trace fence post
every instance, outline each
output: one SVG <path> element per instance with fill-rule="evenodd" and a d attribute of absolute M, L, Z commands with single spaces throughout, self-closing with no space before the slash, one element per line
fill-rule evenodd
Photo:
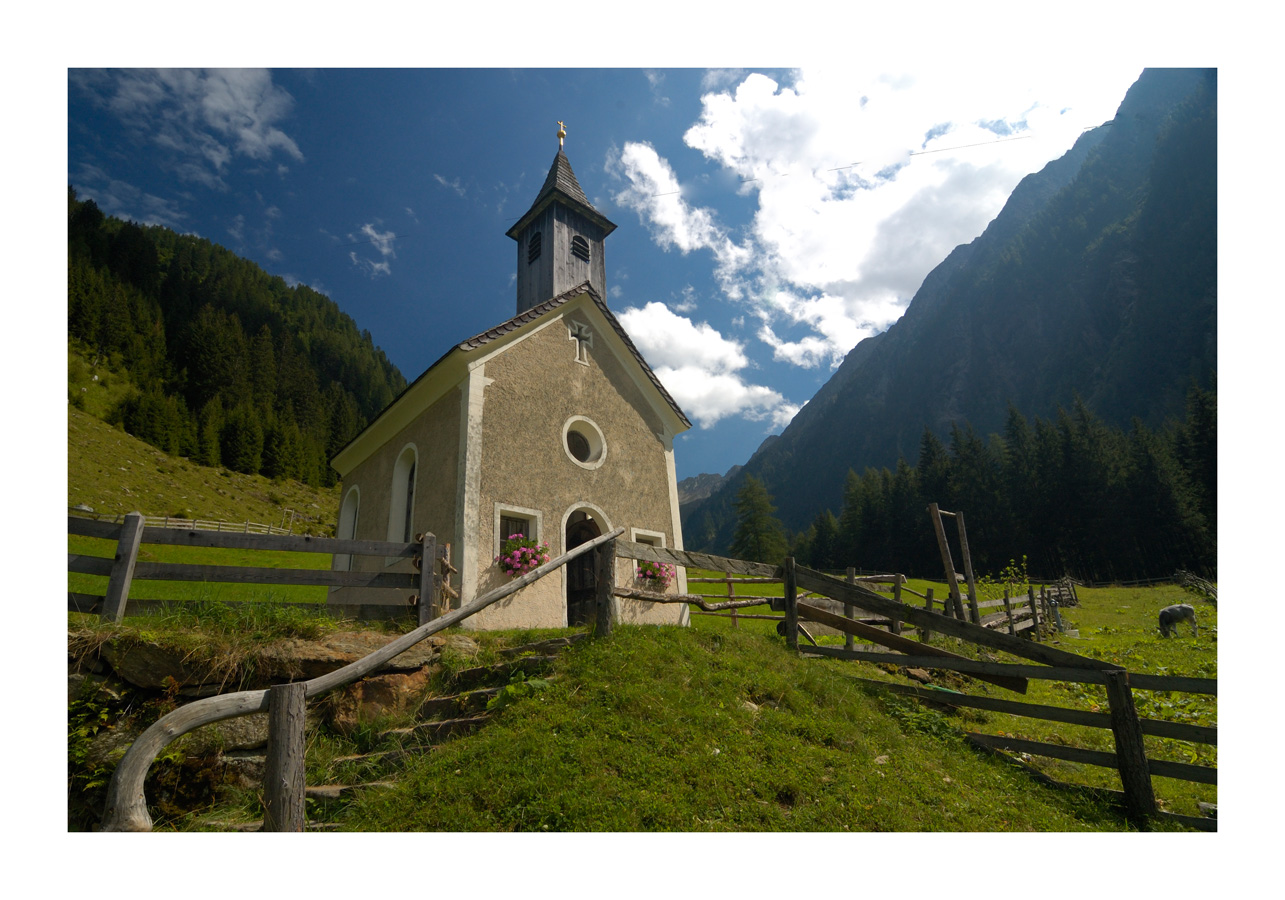
<path fill-rule="evenodd" d="M 853 567 L 848 567 L 846 571 L 846 581 L 848 585 L 855 586 L 856 580 L 856 569 Z M 850 603 L 844 602 L 844 616 L 850 620 L 855 619 L 855 607 Z M 850 651 L 854 649 L 854 636 L 851 634 L 845 634 L 845 649 Z"/>
<path fill-rule="evenodd" d="M 794 557 L 787 557 L 784 562 L 784 595 L 786 639 L 788 647 L 797 651 L 798 645 L 797 583 L 796 578 L 795 561 Z"/>
<path fill-rule="evenodd" d="M 595 561 L 596 615 L 595 637 L 606 637 L 610 635 L 614 624 L 618 621 L 618 610 L 614 594 L 616 543 L 614 539 L 601 544 L 594 549 Z"/>
<path fill-rule="evenodd" d="M 933 605 L 933 597 L 934 593 L 933 588 L 928 587 L 925 592 L 925 609 L 931 613 Z M 921 627 L 919 636 L 921 641 L 927 643 L 931 637 L 931 631 L 925 627 Z"/>
<path fill-rule="evenodd" d="M 421 627 L 434 617 L 434 605 L 438 594 L 437 590 L 438 570 L 436 536 L 431 533 L 424 533 L 419 536 L 420 545 L 418 623 Z"/>
<path fill-rule="evenodd" d="M 980 613 L 978 605 L 976 587 L 971 560 L 971 556 L 965 528 L 963 511 L 957 511 L 955 514 L 965 571 L 966 582 L 968 589 L 969 612 L 973 624 L 980 624 Z"/>
<path fill-rule="evenodd" d="M 303 832 L 305 822 L 305 732 L 306 684 L 299 683 L 272 686 L 269 690 L 269 731 L 264 776 L 265 800 L 263 832 Z"/>
<path fill-rule="evenodd" d="M 932 502 L 928 508 L 934 527 L 944 567 L 950 599 L 949 603 L 944 604 L 948 610 L 948 614 L 963 621 L 964 615 L 962 601 L 955 576 L 954 567 L 941 518 L 941 512 L 937 503 Z"/>
<path fill-rule="evenodd" d="M 119 623 L 123 618 L 125 611 L 144 526 L 144 516 L 135 510 L 124 517 L 116 554 L 105 596 L 100 620 Z"/>
<path fill-rule="evenodd" d="M 731 572 L 724 572 L 727 590 L 727 594 L 729 602 L 735 599 L 734 584 Z M 733 628 L 739 628 L 739 620 L 736 607 L 731 607 L 731 620 Z"/>
<path fill-rule="evenodd" d="M 1131 817 L 1141 820 L 1156 813 L 1156 804 L 1150 777 L 1141 728 L 1126 670 L 1118 669 L 1105 672 L 1112 730 L 1115 738 L 1117 763 L 1124 790 L 1126 809 Z"/>
<path fill-rule="evenodd" d="M 1037 600 L 1034 585 L 1028 587 L 1028 604 L 1033 624 L 1033 632 L 1035 640 L 1040 640 L 1040 620 Z"/>
<path fill-rule="evenodd" d="M 1007 616 L 1009 633 L 1015 636 L 1016 632 L 1015 623 L 1010 596 L 1010 586 L 1006 584 L 1004 588 L 1003 602 Z"/>
<path fill-rule="evenodd" d="M 894 591 L 894 599 L 898 604 L 902 603 L 902 588 L 903 576 L 899 573 L 895 574 Z M 890 632 L 895 635 L 900 635 L 902 632 L 902 624 L 901 620 L 895 618 L 890 620 Z"/>

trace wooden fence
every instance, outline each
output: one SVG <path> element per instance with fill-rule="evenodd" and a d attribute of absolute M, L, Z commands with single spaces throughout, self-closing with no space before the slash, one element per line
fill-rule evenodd
<path fill-rule="evenodd" d="M 1151 777 L 1164 777 L 1209 784 L 1217 783 L 1215 768 L 1146 757 L 1143 735 L 1217 746 L 1217 728 L 1139 717 L 1133 698 L 1133 690 L 1184 692 L 1217 695 L 1217 679 L 1130 673 L 1119 666 L 1019 637 L 1017 632 L 1040 629 L 1059 619 L 1058 607 L 1047 590 L 1030 588 L 1025 598 L 977 603 L 979 624 L 932 610 L 931 592 L 925 595 L 926 609 L 902 602 L 900 592 L 889 598 L 871 588 L 882 579 L 907 592 L 902 576 L 871 576 L 859 582 L 851 569 L 845 581 L 796 565 L 791 558 L 777 566 L 616 541 L 615 552 L 622 556 L 727 573 L 722 577 L 688 581 L 728 585 L 728 600 L 699 595 L 664 595 L 622 588 L 613 589 L 617 597 L 662 602 L 688 602 L 704 613 L 748 617 L 738 609 L 767 602 L 779 604 L 786 642 L 803 654 L 960 673 L 1024 695 L 1031 679 L 1105 685 L 1110 712 L 1091 712 L 870 680 L 869 684 L 941 705 L 982 709 L 1013 715 L 1111 730 L 1116 748 L 1114 753 L 972 732 L 966 737 L 977 746 L 993 752 L 1003 750 L 1112 768 L 1118 772 L 1124 790 L 1112 795 L 1137 823 L 1160 816 L 1200 830 L 1216 830 L 1215 820 L 1159 812 Z M 971 659 L 925 642 L 932 633 L 948 635 L 987 650 L 1005 652 L 1024 661 L 1016 663 Z M 826 626 L 846 635 L 845 647 L 800 643 L 800 620 Z M 783 583 L 785 597 L 735 596 L 735 586 Z M 822 607 L 815 597 L 843 603 L 843 615 Z M 946 597 L 945 608 L 963 611 L 962 598 Z M 852 640 L 858 637 L 878 646 L 855 650 Z M 904 636 L 913 627 L 919 632 L 917 642 Z M 980 611 L 1000 606 L 1003 610 L 983 617 Z"/>
<path fill-rule="evenodd" d="M 380 618 L 417 614 L 421 624 L 450 608 L 450 600 L 459 596 L 450 583 L 449 545 L 438 547 L 435 536 L 427 533 L 410 543 L 334 539 L 282 534 L 237 533 L 146 525 L 147 518 L 138 513 L 129 513 L 120 524 L 68 516 L 68 534 L 117 541 L 114 558 L 69 553 L 68 572 L 109 577 L 104 596 L 69 593 L 69 611 L 98 612 L 104 620 L 119 621 L 127 614 L 139 614 L 172 604 L 176 601 L 130 600 L 129 595 L 134 580 L 380 588 L 402 593 L 404 603 L 354 606 L 312 603 L 283 603 L 306 610 L 354 618 Z M 138 562 L 139 548 L 145 544 L 230 549 L 355 555 L 411 560 L 414 572 L 372 572 L 147 562 Z M 435 565 L 423 566 L 424 559 L 437 561 Z M 430 602 L 420 603 L 420 597 L 430 597 Z"/>
<path fill-rule="evenodd" d="M 597 634 L 607 634 L 618 616 L 611 596 L 615 555 L 610 545 L 624 532 L 622 528 L 585 543 L 460 608 L 440 615 L 357 661 L 332 672 L 304 682 L 277 685 L 265 690 L 243 691 L 195 700 L 159 718 L 133 743 L 115 769 L 108 787 L 102 831 L 150 831 L 151 825 L 143 787 L 148 769 L 167 744 L 202 725 L 259 712 L 268 712 L 269 733 L 264 782 L 264 831 L 304 831 L 305 822 L 304 805 L 305 702 L 371 673 L 430 636 L 455 625 L 587 553 L 595 553 L 595 567 L 599 576 Z M 341 541 L 344 547 L 331 552 L 389 555 L 383 542 Z M 429 547 L 432 535 L 426 535 L 420 545 L 401 545 L 409 555 L 416 546 Z M 433 558 L 433 553 L 426 551 L 421 558 Z M 143 531 L 140 516 L 136 531 Z"/>
<path fill-rule="evenodd" d="M 166 516 L 144 516 L 144 522 L 147 526 L 221 532 L 288 535 L 294 533 L 290 528 L 248 521 L 240 522 L 231 522 L 219 520 L 205 520 Z M 96 513 L 86 508 L 69 507 L 68 512 L 70 516 L 108 523 L 122 524 L 128 514 L 114 514 Z"/>
<path fill-rule="evenodd" d="M 871 685 L 943 704 L 1110 729 L 1117 749 L 1111 753 L 970 732 L 972 743 L 992 751 L 1010 750 L 1114 768 L 1121 775 L 1123 808 L 1138 822 L 1160 815 L 1150 779 L 1155 775 L 1216 785 L 1215 768 L 1146 758 L 1144 734 L 1216 745 L 1216 728 L 1139 718 L 1133 700 L 1133 689 L 1217 694 L 1215 679 L 1131 674 L 1111 663 L 1081 656 L 899 601 L 903 579 L 895 575 L 893 599 L 849 578 L 845 581 L 796 565 L 791 557 L 779 567 L 619 540 L 621 528 L 584 544 L 462 607 L 431 618 L 433 604 L 420 604 L 421 626 L 359 661 L 310 681 L 196 700 L 162 717 L 142 734 L 118 764 L 109 785 L 103 830 L 151 830 L 142 786 L 149 767 L 167 743 L 202 725 L 256 712 L 268 711 L 270 732 L 265 790 L 265 830 L 303 831 L 304 708 L 307 700 L 364 676 L 431 635 L 457 624 L 589 551 L 593 552 L 596 581 L 595 635 L 608 636 L 619 619 L 620 600 L 697 605 L 703 612 L 730 611 L 764 603 L 763 596 L 714 601 L 701 595 L 659 593 L 615 585 L 616 557 L 724 572 L 731 593 L 738 584 L 783 583 L 780 620 L 788 646 L 805 654 L 958 672 L 1024 694 L 1030 678 L 1106 685 L 1110 713 L 1096 713 L 871 681 Z M 145 528 L 141 516 L 131 514 L 121 526 L 72 519 L 69 532 L 119 540 L 115 560 L 72 557 L 68 570 L 112 576 L 102 607 L 104 618 L 120 618 L 132 577 L 175 578 L 190 569 L 232 581 L 288 584 L 281 572 L 316 583 L 416 589 L 431 597 L 438 566 L 418 575 L 136 564 L 140 542 L 246 547 L 283 549 L 433 559 L 439 557 L 432 534 L 412 544 L 271 536 L 228 535 Z M 1015 664 L 971 659 L 924 642 L 928 633 L 940 633 L 1029 661 Z M 799 646 L 800 619 L 832 627 L 849 638 L 846 646 Z M 1172 817 L 1191 827 L 1217 830 L 1210 819 Z M 842 603 L 843 615 L 823 608 L 819 597 Z M 900 633 L 908 624 L 918 628 L 920 640 L 911 640 Z M 855 636 L 884 649 L 855 649 Z M 872 618 L 856 619 L 857 610 Z"/>

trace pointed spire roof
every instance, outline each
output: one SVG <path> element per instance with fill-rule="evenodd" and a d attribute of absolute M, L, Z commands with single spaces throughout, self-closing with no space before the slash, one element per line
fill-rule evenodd
<path fill-rule="evenodd" d="M 516 240 L 525 227 L 551 204 L 558 201 L 575 210 L 604 229 L 603 238 L 617 227 L 592 206 L 575 176 L 568 159 L 560 147 L 542 187 L 530 209 L 505 234 Z"/>

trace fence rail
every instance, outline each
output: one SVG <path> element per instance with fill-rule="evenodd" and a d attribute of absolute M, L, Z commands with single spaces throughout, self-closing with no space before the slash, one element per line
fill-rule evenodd
<path fill-rule="evenodd" d="M 293 531 L 283 527 L 249 521 L 239 522 L 231 522 L 220 520 L 204 520 L 165 516 L 144 516 L 145 524 L 150 526 L 221 532 L 290 535 Z M 113 524 L 123 524 L 126 514 L 116 514 L 96 513 L 89 510 L 70 506 L 67 513 L 71 516 Z"/>
<path fill-rule="evenodd" d="M 952 691 L 909 690 L 881 682 L 872 683 L 938 704 L 976 707 L 1015 715 L 1111 729 L 1115 742 L 1115 753 L 970 732 L 969 739 L 992 750 L 1003 749 L 1112 768 L 1120 774 L 1126 813 L 1142 823 L 1158 814 L 1151 777 L 1165 777 L 1207 784 L 1217 784 L 1217 768 L 1148 758 L 1143 743 L 1144 734 L 1216 746 L 1217 728 L 1140 718 L 1131 693 L 1136 689 L 1217 694 L 1217 679 L 1131 674 L 1111 663 L 1081 656 L 958 619 L 908 606 L 897 609 L 895 602 L 864 587 L 800 567 L 790 558 L 784 562 L 786 640 L 802 654 L 959 672 L 1023 693 L 1028 678 L 1106 685 L 1109 713 L 1099 714 L 999 699 L 972 697 Z M 991 649 L 1032 660 L 1027 663 L 1005 663 L 965 658 L 845 619 L 798 600 L 799 587 L 893 619 L 899 619 Z M 799 618 L 819 622 L 900 652 L 867 651 L 827 646 L 799 647 L 795 630 Z M 1028 594 L 1033 617 L 1039 615 L 1034 589 Z M 1216 830 L 1216 825 L 1196 824 L 1184 816 L 1184 824 Z M 1046 608 L 1056 613 L 1056 602 Z"/>
<path fill-rule="evenodd" d="M 127 613 L 156 608 L 157 602 L 131 601 L 129 595 L 134 580 L 289 586 L 378 588 L 402 592 L 404 599 L 386 604 L 400 611 L 417 608 L 421 624 L 450 605 L 447 598 L 458 596 L 448 581 L 453 570 L 432 534 L 423 534 L 410 543 L 312 537 L 308 535 L 237 533 L 146 526 L 146 517 L 133 512 L 118 523 L 68 516 L 68 534 L 117 541 L 115 557 L 68 554 L 68 572 L 108 577 L 107 591 L 102 597 L 68 592 L 68 609 L 73 611 L 96 610 L 104 620 L 120 621 Z M 276 551 L 382 557 L 387 560 L 410 560 L 415 572 L 401 572 L 189 564 L 138 561 L 139 547 L 145 544 L 243 550 Z M 320 604 L 310 604 L 333 614 L 339 610 Z M 437 560 L 436 564 L 424 565 L 423 560 Z"/>

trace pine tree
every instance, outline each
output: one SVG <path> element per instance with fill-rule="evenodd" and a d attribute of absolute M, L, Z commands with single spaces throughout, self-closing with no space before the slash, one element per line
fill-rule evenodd
<path fill-rule="evenodd" d="M 786 554 L 788 547 L 785 531 L 780 521 L 774 517 L 776 509 L 762 482 L 752 476 L 746 476 L 744 484 L 739 492 L 735 503 L 738 519 L 731 546 L 731 554 L 737 558 L 768 563 L 779 562 Z"/>

